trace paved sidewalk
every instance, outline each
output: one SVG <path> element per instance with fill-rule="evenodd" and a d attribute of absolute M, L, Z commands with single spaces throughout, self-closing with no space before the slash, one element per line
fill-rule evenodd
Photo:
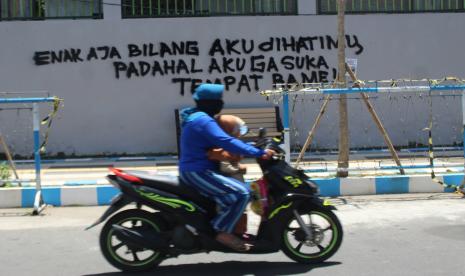
<path fill-rule="evenodd" d="M 115 167 L 127 170 L 140 170 L 172 175 L 177 175 L 177 156 L 163 156 L 161 157 L 99 158 L 65 159 L 59 160 L 45 160 L 42 165 L 42 186 L 49 186 L 105 185 L 109 183 L 105 178 L 109 172 L 108 167 Z M 366 156 L 358 156 L 358 160 L 352 157 L 349 169 L 351 178 L 360 178 L 390 176 L 399 176 L 399 172 L 394 161 L 387 158 L 380 160 L 373 160 Z M 301 166 L 311 178 L 327 179 L 336 177 L 337 160 L 333 160 L 332 154 L 316 160 L 302 161 Z M 443 160 L 439 158 L 435 161 L 435 174 L 463 174 L 463 158 L 449 158 Z M 407 167 L 405 175 L 414 176 L 430 176 L 429 160 L 425 158 L 403 159 L 402 164 Z M 32 162 L 18 164 L 18 173 L 21 179 L 35 180 L 35 172 Z M 254 159 L 245 159 L 248 169 L 246 180 L 253 180 L 261 177 L 261 171 Z M 30 186 L 35 187 L 35 183 L 22 183 L 24 187 Z"/>

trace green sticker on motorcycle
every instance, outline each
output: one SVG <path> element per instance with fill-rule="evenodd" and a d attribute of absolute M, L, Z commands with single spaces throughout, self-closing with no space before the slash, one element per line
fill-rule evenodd
<path fill-rule="evenodd" d="M 279 213 L 282 209 L 286 209 L 290 207 L 292 204 L 292 202 L 291 202 L 286 205 L 284 205 L 284 204 L 277 208 L 273 210 L 273 212 L 269 215 L 268 219 L 271 219 L 272 218 Z"/>
<path fill-rule="evenodd" d="M 185 201 L 173 198 L 168 198 L 160 196 L 160 195 L 149 192 L 145 192 L 140 190 L 137 190 L 138 193 L 143 196 L 152 200 L 169 206 L 173 208 L 179 208 L 184 207 L 186 211 L 193 212 L 197 209 L 191 204 Z"/>
<path fill-rule="evenodd" d="M 302 180 L 301 180 L 298 178 L 296 178 L 292 176 L 285 176 L 284 179 L 289 183 L 295 188 L 296 188 L 303 184 Z"/>

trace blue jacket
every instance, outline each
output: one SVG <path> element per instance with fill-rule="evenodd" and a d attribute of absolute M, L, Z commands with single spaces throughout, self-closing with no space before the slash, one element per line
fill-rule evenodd
<path fill-rule="evenodd" d="M 222 148 L 232 153 L 249 156 L 260 157 L 266 152 L 256 148 L 226 134 L 220 127 L 214 119 L 204 112 L 198 111 L 194 108 L 189 108 L 181 111 L 182 130 L 181 133 L 181 143 L 180 147 L 181 153 L 179 165 L 180 172 L 187 171 L 192 171 L 196 172 L 208 170 L 218 170 L 218 162 L 209 160 L 207 156 L 207 151 L 213 148 Z"/>

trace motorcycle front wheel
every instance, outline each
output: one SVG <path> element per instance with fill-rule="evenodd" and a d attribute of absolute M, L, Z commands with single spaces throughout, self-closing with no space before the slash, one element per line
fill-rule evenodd
<path fill-rule="evenodd" d="M 308 210 L 296 210 L 288 216 L 284 227 L 282 231 L 282 250 L 288 257 L 297 262 L 307 264 L 311 264 L 320 263 L 326 260 L 336 253 L 342 243 L 343 233 L 342 227 L 339 220 L 335 214 L 330 210 L 322 208 Z M 301 226 L 302 223 L 311 233 L 311 238 L 308 240 L 306 231 Z M 301 218 L 299 223 L 297 216 Z"/>
<path fill-rule="evenodd" d="M 148 271 L 152 270 L 161 263 L 165 256 L 160 252 L 145 248 L 128 244 L 118 239 L 112 225 L 117 225 L 125 227 L 129 229 L 138 230 L 146 230 L 155 232 L 160 232 L 166 229 L 166 225 L 162 219 L 155 214 L 144 210 L 136 209 L 129 209 L 116 214 L 107 221 L 102 229 L 100 236 L 100 247 L 103 255 L 108 262 L 115 267 L 123 271 L 134 272 Z"/>

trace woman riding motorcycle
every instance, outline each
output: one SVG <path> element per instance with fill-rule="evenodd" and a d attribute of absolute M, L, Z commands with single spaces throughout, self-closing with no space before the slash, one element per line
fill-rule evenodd
<path fill-rule="evenodd" d="M 217 84 L 201 84 L 195 90 L 193 97 L 197 107 L 181 110 L 181 121 L 182 125 L 179 170 L 180 177 L 185 184 L 191 186 L 207 197 L 214 199 L 220 209 L 211 222 L 213 227 L 218 232 L 215 240 L 237 251 L 246 251 L 251 248 L 247 243 L 232 234 L 235 225 L 243 213 L 250 198 L 250 193 L 243 183 L 237 180 L 220 174 L 218 162 L 208 159 L 207 152 L 213 148 L 222 148 L 231 153 L 268 159 L 273 155 L 273 150 L 261 150 L 230 136 L 222 130 L 213 117 L 221 111 L 224 103 L 222 99 L 224 86 Z"/>

